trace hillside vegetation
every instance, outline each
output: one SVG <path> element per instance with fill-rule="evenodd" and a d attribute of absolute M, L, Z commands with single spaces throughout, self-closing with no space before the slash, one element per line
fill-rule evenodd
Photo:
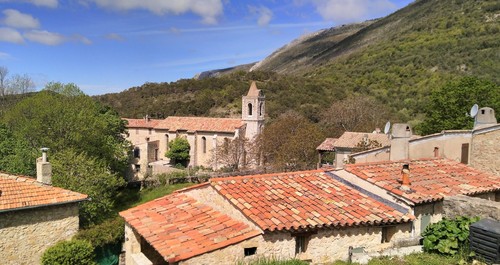
<path fill-rule="evenodd" d="M 384 18 L 358 25 L 351 25 L 323 31 L 297 40 L 279 50 L 262 62 L 253 67 L 253 72 L 238 71 L 214 78 L 181 80 L 170 83 L 147 83 L 140 87 L 134 87 L 120 93 L 100 96 L 99 100 L 114 107 L 122 116 L 140 118 L 147 114 L 154 117 L 173 115 L 238 116 L 240 111 L 241 97 L 247 90 L 251 80 L 257 80 L 259 88 L 263 89 L 267 99 L 267 113 L 273 118 L 289 110 L 295 110 L 315 122 L 320 122 L 323 111 L 339 100 L 354 96 L 367 95 L 375 99 L 380 104 L 390 109 L 392 120 L 409 121 L 416 125 L 426 117 L 423 111 L 428 104 L 428 95 L 448 83 L 466 76 L 472 76 L 492 82 L 497 85 L 494 89 L 499 89 L 500 77 L 500 2 L 491 0 L 420 0 Z"/>

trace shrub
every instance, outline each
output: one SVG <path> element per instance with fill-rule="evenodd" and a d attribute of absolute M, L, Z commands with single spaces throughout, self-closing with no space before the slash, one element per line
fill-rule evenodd
<path fill-rule="evenodd" d="M 468 249 L 469 225 L 478 221 L 479 217 L 470 218 L 468 217 L 458 217 L 454 219 L 443 219 L 442 221 L 429 225 L 421 235 L 424 237 L 423 244 L 424 251 L 429 252 L 434 252 L 442 254 L 453 255 L 465 250 Z"/>
<path fill-rule="evenodd" d="M 123 241 L 124 237 L 124 219 L 118 216 L 117 218 L 107 220 L 102 223 L 98 225 L 93 226 L 87 229 L 81 230 L 78 233 L 75 237 L 75 239 L 89 241 L 94 248 L 103 247 L 107 245 L 111 245 L 119 243 Z"/>
<path fill-rule="evenodd" d="M 166 153 L 166 156 L 171 159 L 173 163 L 177 166 L 177 164 L 179 164 L 183 166 L 187 165 L 187 161 L 188 162 L 190 157 L 189 154 L 190 149 L 190 145 L 187 139 L 182 137 L 178 137 L 171 141 L 170 141 L 168 145 L 169 149 Z"/>
<path fill-rule="evenodd" d="M 62 241 L 47 249 L 42 256 L 41 265 L 72 265 L 76 264 L 83 265 L 97 265 L 94 261 L 95 256 L 93 248 L 90 242 L 83 240 L 73 240 L 69 241 Z"/>

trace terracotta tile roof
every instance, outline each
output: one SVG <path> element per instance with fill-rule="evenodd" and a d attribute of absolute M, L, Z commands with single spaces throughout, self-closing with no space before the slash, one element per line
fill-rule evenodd
<path fill-rule="evenodd" d="M 145 119 L 132 119 L 124 118 L 122 119 L 128 121 L 127 129 L 128 128 L 153 128 L 162 120 L 152 119 L 147 120 Z"/>
<path fill-rule="evenodd" d="M 261 234 L 261 232 L 250 228 L 247 224 L 237 221 L 222 213 L 182 193 L 175 193 L 166 196 L 119 213 L 126 221 L 132 227 L 169 262 L 176 262 L 243 241 Z"/>
<path fill-rule="evenodd" d="M 323 151 L 334 151 L 334 147 L 335 143 L 336 142 L 338 138 L 326 138 L 316 149 L 316 150 Z"/>
<path fill-rule="evenodd" d="M 244 122 L 240 119 L 222 118 L 195 117 L 184 117 L 170 116 L 158 123 L 155 127 L 155 129 L 168 129 L 169 131 L 186 130 L 190 132 L 198 131 L 219 132 L 234 132 L 235 130 L 244 126 Z"/>
<path fill-rule="evenodd" d="M 376 141 L 382 145 L 382 146 L 386 146 L 390 145 L 390 141 L 387 135 L 383 134 L 372 133 L 354 132 L 344 132 L 341 137 L 339 137 L 337 141 L 335 143 L 335 147 L 346 148 L 356 148 L 358 144 L 362 141 L 365 136 L 367 136 L 369 140 Z"/>
<path fill-rule="evenodd" d="M 53 204 L 62 204 L 81 201 L 86 199 L 87 195 L 82 194 L 68 190 L 39 183 L 34 179 L 25 177 L 0 174 L 0 211 L 10 211 L 30 207 L 38 207 Z"/>
<path fill-rule="evenodd" d="M 310 171 L 227 178 L 210 179 L 210 183 L 213 187 L 262 229 L 271 231 L 278 230 L 296 230 L 325 227 L 337 227 L 402 222 L 410 220 L 412 216 L 406 215 L 378 201 L 347 186 L 318 170 Z"/>
<path fill-rule="evenodd" d="M 500 191 L 500 176 L 496 176 L 470 167 L 461 163 L 455 161 L 444 159 L 422 159 L 405 162 L 382 162 L 355 164 L 350 164 L 345 166 L 345 170 L 380 187 L 392 192 L 405 198 L 416 204 L 420 204 L 428 202 L 440 200 L 447 196 L 452 196 L 460 194 L 470 195 L 495 191 Z M 400 189 L 400 184 L 402 165 L 408 163 L 410 169 L 411 191 L 404 191 Z"/>

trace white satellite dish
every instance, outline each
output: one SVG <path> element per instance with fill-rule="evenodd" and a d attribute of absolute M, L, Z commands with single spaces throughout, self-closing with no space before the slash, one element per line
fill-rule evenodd
<path fill-rule="evenodd" d="M 389 120 L 385 125 L 384 132 L 384 134 L 388 134 L 391 126 L 391 124 Z"/>
<path fill-rule="evenodd" d="M 478 111 L 478 105 L 476 104 L 474 104 L 471 109 L 470 112 L 470 116 L 473 118 L 477 115 Z"/>

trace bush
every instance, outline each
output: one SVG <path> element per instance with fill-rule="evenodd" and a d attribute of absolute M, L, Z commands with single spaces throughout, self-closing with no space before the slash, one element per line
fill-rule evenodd
<path fill-rule="evenodd" d="M 111 245 L 119 243 L 123 241 L 124 237 L 124 219 L 118 216 L 117 218 L 107 220 L 102 223 L 83 230 L 80 230 L 75 237 L 75 239 L 89 241 L 94 248 L 103 247 L 107 245 Z"/>
<path fill-rule="evenodd" d="M 478 221 L 479 217 L 470 218 L 468 217 L 458 217 L 454 219 L 443 219 L 442 221 L 429 225 L 421 235 L 424 237 L 423 244 L 424 251 L 428 252 L 432 252 L 449 255 L 454 255 L 460 252 L 467 251 L 468 247 L 469 228 L 471 224 Z"/>
<path fill-rule="evenodd" d="M 93 247 L 90 242 L 83 240 L 72 240 L 70 241 L 62 241 L 47 249 L 42 256 L 41 265 L 74 265 L 76 264 L 81 265 L 97 265 L 94 261 L 95 256 Z"/>

